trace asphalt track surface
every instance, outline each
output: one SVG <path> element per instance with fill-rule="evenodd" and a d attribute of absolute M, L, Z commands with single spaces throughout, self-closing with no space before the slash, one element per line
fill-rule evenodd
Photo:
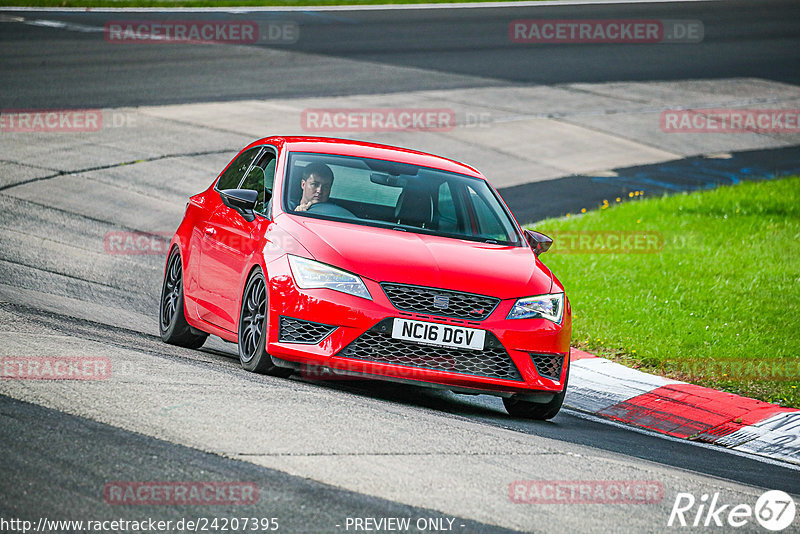
<path fill-rule="evenodd" d="M 565 7 L 374 12 L 337 12 L 247 13 L 246 18 L 288 19 L 300 25 L 302 40 L 291 46 L 194 47 L 134 45 L 110 46 L 89 33 L 27 24 L 0 25 L 0 106 L 4 108 L 112 107 L 297 96 L 323 96 L 533 83 L 732 78 L 740 76 L 760 77 L 795 84 L 800 83 L 800 3 L 770 2 L 712 2 Z M 279 513 L 288 532 L 342 531 L 332 526 L 349 516 L 438 516 L 442 513 L 346 490 L 213 454 L 2 396 L 0 402 L 1 517 L 39 518 L 45 509 L 55 518 L 102 518 L 120 514 L 106 505 L 97 490 L 110 480 L 153 480 L 236 479 L 256 481 L 263 492 L 258 514 Z M 800 478 L 794 469 L 689 443 L 666 439 L 595 421 L 566 410 L 549 423 L 511 420 L 494 398 L 457 396 L 424 389 L 358 382 L 311 385 L 334 397 L 351 395 L 420 413 L 432 411 L 454 419 L 562 442 L 566 446 L 626 458 L 632 463 L 671 468 L 679 479 L 703 475 L 752 486 L 800 493 Z M 706 37 L 701 45 L 543 47 L 533 50 L 501 38 L 512 18 L 635 18 L 702 19 Z M 2 312 L 19 320 L 21 330 L 35 334 L 58 333 L 159 358 L 189 359 L 199 366 L 226 374 L 239 373 L 230 345 L 214 345 L 199 352 L 201 357 L 163 345 L 153 332 L 125 329 L 49 311 L 46 306 L 12 301 L 2 304 Z M 118 14 L 39 13 L 34 17 L 95 27 L 124 17 Z M 141 313 L 157 313 L 153 306 L 159 289 L 147 278 L 131 285 L 142 292 L 131 297 L 131 306 Z M 3 218 L 52 217 L 32 213 L 39 208 L 23 202 L 5 205 Z M 213 514 L 207 509 L 158 509 L 159 519 Z M 465 532 L 503 532 L 499 527 L 458 518 Z M 3 273 L 10 278 L 20 270 L 15 253 L 4 248 Z M 336 62 L 338 57 L 363 62 L 363 69 Z M 611 516 L 608 531 L 619 531 L 625 524 Z M 161 259 L 144 259 L 144 267 L 158 270 Z M 126 518 L 142 517 L 147 512 L 127 509 Z M 73 220 L 70 213 L 56 213 L 54 221 Z M 788 167 L 798 154 L 787 152 Z M 555 183 L 538 185 L 553 192 Z M 532 523 L 530 530 L 551 530 Z M 215 510 L 222 517 L 231 510 Z"/>
<path fill-rule="evenodd" d="M 747 180 L 760 180 L 800 173 L 800 147 L 793 146 L 784 148 L 731 152 L 723 159 L 711 159 L 704 157 L 691 157 L 673 161 L 615 169 L 615 176 L 605 177 L 577 175 L 502 188 L 499 191 L 518 221 L 534 221 L 552 217 L 560 217 L 567 213 L 577 213 L 586 206 L 600 205 L 604 199 L 624 197 L 632 190 L 647 189 L 649 196 L 656 196 L 708 189 L 724 185 L 731 185 Z"/>
<path fill-rule="evenodd" d="M 345 95 L 509 84 L 702 79 L 755 77 L 791 83 L 800 83 L 800 57 L 797 52 L 800 35 L 800 4 L 791 0 L 735 1 L 723 2 L 589 5 L 533 8 L 525 7 L 483 9 L 315 12 L 310 11 L 192 14 L 192 18 L 297 23 L 300 39 L 293 44 L 220 47 L 137 44 L 108 44 L 91 32 L 55 31 L 50 27 L 4 23 L 0 39 L 5 52 L 0 57 L 0 104 L 5 108 L 112 107 L 261 98 Z M 511 42 L 508 36 L 509 21 L 528 18 L 637 19 L 700 20 L 705 30 L 700 44 L 660 44 L 528 45 Z M 8 14 L 101 28 L 107 21 L 182 19 L 187 15 L 46 12 L 35 16 L 23 13 Z M 358 66 L 337 62 L 338 58 L 363 62 Z M 386 67 L 403 67 L 422 70 L 399 70 Z"/>
<path fill-rule="evenodd" d="M 280 532 L 326 532 L 345 522 L 346 517 L 410 517 L 415 523 L 419 518 L 442 517 L 436 511 L 416 508 L 342 490 L 323 484 L 172 444 L 31 404 L 0 397 L 3 424 L 4 474 L 0 487 L 5 503 L 0 511 L 3 517 L 39 519 L 32 511 L 50 518 L 80 518 L 143 520 L 155 516 L 151 510 L 122 505 L 110 512 L 107 503 L 98 498 L 98 490 L 111 481 L 140 480 L 160 480 L 178 475 L 183 480 L 244 480 L 258 485 L 258 510 L 248 509 L 248 517 L 277 518 Z M 157 520 L 177 522 L 181 519 L 242 517 L 235 506 L 196 506 L 162 508 L 156 515 Z M 455 523 L 466 532 L 513 532 L 506 529 L 458 518 Z M 102 457 L 108 460 L 85 469 L 76 469 L 76 449 L 85 458 Z M 312 503 L 326 503 L 318 507 Z"/>

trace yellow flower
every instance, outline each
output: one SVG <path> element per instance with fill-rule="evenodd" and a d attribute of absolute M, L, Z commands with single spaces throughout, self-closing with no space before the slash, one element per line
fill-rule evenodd
<path fill-rule="evenodd" d="M 635 196 L 634 195 L 634 193 L 633 192 L 629 192 L 628 196 L 631 197 Z"/>
<path fill-rule="evenodd" d="M 621 200 L 620 196 L 619 198 L 618 196 L 616 199 L 616 202 L 620 202 Z"/>
<path fill-rule="evenodd" d="M 581 213 L 586 213 L 586 208 L 582 208 L 581 211 Z"/>

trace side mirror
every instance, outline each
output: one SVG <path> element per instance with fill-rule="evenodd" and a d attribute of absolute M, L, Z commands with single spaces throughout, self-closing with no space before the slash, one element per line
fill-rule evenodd
<path fill-rule="evenodd" d="M 246 221 L 250 222 L 255 219 L 254 209 L 258 198 L 258 191 L 246 189 L 228 189 L 219 191 L 220 196 L 223 203 L 230 208 L 238 212 Z"/>
<path fill-rule="evenodd" d="M 524 230 L 525 237 L 529 245 L 537 256 L 547 251 L 553 243 L 553 239 L 544 234 L 536 231 Z"/>

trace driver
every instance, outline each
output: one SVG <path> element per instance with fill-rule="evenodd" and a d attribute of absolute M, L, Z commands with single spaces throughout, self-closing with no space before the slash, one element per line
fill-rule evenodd
<path fill-rule="evenodd" d="M 313 163 L 306 166 L 303 170 L 301 183 L 302 197 L 295 211 L 306 211 L 313 205 L 319 203 L 323 203 L 328 201 L 334 177 L 333 173 L 327 165 L 320 163 Z"/>

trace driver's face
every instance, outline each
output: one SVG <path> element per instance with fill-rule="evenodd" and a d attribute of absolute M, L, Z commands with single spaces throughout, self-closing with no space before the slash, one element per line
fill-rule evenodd
<path fill-rule="evenodd" d="M 316 174 L 312 174 L 306 179 L 301 181 L 302 194 L 301 205 L 310 202 L 313 204 L 327 201 L 329 197 L 332 185 L 332 179 L 327 179 Z"/>

